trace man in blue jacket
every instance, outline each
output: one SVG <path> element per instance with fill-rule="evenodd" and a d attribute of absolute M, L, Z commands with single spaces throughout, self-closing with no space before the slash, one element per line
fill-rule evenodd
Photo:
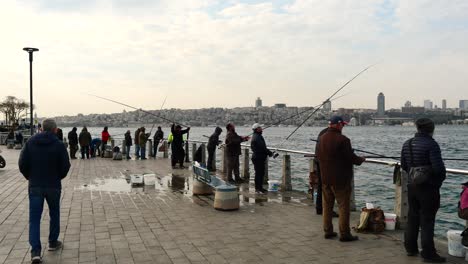
<path fill-rule="evenodd" d="M 417 243 L 419 230 L 421 227 L 421 244 L 422 248 L 421 255 L 425 262 L 436 263 L 442 263 L 446 261 L 443 257 L 439 256 L 436 252 L 433 238 L 434 234 L 435 217 L 440 205 L 440 194 L 439 190 L 446 176 L 446 171 L 444 163 L 442 159 L 439 144 L 432 138 L 435 126 L 431 119 L 422 118 L 416 121 L 417 132 L 414 137 L 404 143 L 401 153 L 401 167 L 405 172 L 410 173 L 411 168 L 427 166 L 431 171 L 429 179 L 421 183 L 414 183 L 408 180 L 408 202 L 409 206 L 407 227 L 405 231 L 405 247 L 408 256 L 417 256 L 419 252 Z"/>
<path fill-rule="evenodd" d="M 59 249 L 63 244 L 58 240 L 60 229 L 60 210 L 61 180 L 66 177 L 70 167 L 70 163 L 67 151 L 63 143 L 59 141 L 55 133 L 57 126 L 53 119 L 45 119 L 42 124 L 43 132 L 36 134 L 28 140 L 20 155 L 19 162 L 19 167 L 20 171 L 29 182 L 29 204 L 30 210 L 29 219 L 29 240 L 31 247 L 31 259 L 32 263 L 41 263 L 40 223 L 45 199 L 49 207 L 50 223 L 50 229 L 48 241 L 48 250 L 53 251 Z"/>
<path fill-rule="evenodd" d="M 252 155 L 252 161 L 254 165 L 255 175 L 255 188 L 257 193 L 265 193 L 268 191 L 263 188 L 263 184 L 265 172 L 265 162 L 268 156 L 270 157 L 274 154 L 266 147 L 265 141 L 262 135 L 263 130 L 260 124 L 257 123 L 252 126 L 253 132 L 251 143 Z"/>

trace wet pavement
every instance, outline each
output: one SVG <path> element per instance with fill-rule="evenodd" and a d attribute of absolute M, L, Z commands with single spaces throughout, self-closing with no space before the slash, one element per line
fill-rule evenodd
<path fill-rule="evenodd" d="M 303 193 L 293 192 L 262 195 L 254 193 L 253 181 L 239 186 L 240 207 L 238 211 L 224 212 L 213 209 L 214 196 L 193 196 L 191 190 L 193 180 L 190 170 L 171 169 L 168 159 L 118 161 L 98 158 L 89 160 L 73 160 L 71 169 L 67 178 L 63 180 L 60 239 L 64 240 L 64 248 L 57 252 L 43 251 L 44 263 L 422 263 L 418 257 L 406 257 L 401 241 L 401 232 L 386 232 L 380 235 L 359 234 L 361 240 L 351 243 L 341 243 L 337 239 L 325 240 L 323 236 L 321 217 L 316 215 L 313 204 Z M 8 166 L 0 171 L 0 177 L 3 182 L 0 188 L 0 263 L 29 263 L 27 182 L 18 171 L 17 162 L 19 151 L 6 149 L 1 145 Z M 155 185 L 132 185 L 129 179 L 130 174 L 155 174 Z M 48 214 L 46 205 L 41 225 L 43 248 L 47 247 Z M 462 259 L 450 258 L 451 263 L 462 263 Z M 353 214 L 352 224 L 357 223 L 358 214 Z M 440 246 L 442 253 L 446 255 L 446 246 Z"/>

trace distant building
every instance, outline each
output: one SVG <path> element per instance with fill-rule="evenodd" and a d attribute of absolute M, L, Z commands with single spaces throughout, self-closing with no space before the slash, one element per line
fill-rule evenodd
<path fill-rule="evenodd" d="M 262 101 L 260 97 L 257 97 L 257 98 L 255 102 L 255 107 L 258 107 L 256 108 L 261 107 L 262 107 Z"/>
<path fill-rule="evenodd" d="M 404 107 L 411 107 L 412 106 L 411 101 L 406 101 L 404 105 Z"/>
<path fill-rule="evenodd" d="M 273 106 L 276 108 L 286 108 L 286 104 L 282 103 L 278 103 Z"/>
<path fill-rule="evenodd" d="M 423 107 L 414 107 L 410 106 L 408 107 L 402 107 L 402 113 L 418 114 L 423 113 L 425 112 L 425 108 Z"/>
<path fill-rule="evenodd" d="M 460 100 L 459 103 L 459 108 L 464 110 L 468 110 L 468 100 Z"/>
<path fill-rule="evenodd" d="M 443 99 L 442 102 L 442 110 L 446 110 L 447 108 L 447 103 L 446 99 Z"/>
<path fill-rule="evenodd" d="M 424 107 L 426 110 L 430 110 L 433 109 L 433 102 L 430 100 L 424 100 Z"/>
<path fill-rule="evenodd" d="M 327 101 L 323 106 L 323 110 L 327 112 L 331 112 L 332 108 L 331 101 Z"/>
<path fill-rule="evenodd" d="M 383 93 L 382 92 L 378 94 L 377 101 L 377 115 L 380 116 L 384 116 L 385 114 L 385 97 Z"/>

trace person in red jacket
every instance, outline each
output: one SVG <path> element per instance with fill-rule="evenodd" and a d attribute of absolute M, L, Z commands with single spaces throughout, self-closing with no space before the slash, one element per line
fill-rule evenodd
<path fill-rule="evenodd" d="M 108 127 L 106 126 L 105 126 L 101 134 L 101 141 L 102 139 L 101 146 L 102 146 L 101 151 L 101 157 L 104 157 L 104 154 L 107 143 L 110 137 L 110 135 L 108 131 Z"/>
<path fill-rule="evenodd" d="M 351 235 L 350 227 L 349 223 L 350 219 L 350 201 L 352 189 L 353 165 L 359 165 L 363 163 L 365 159 L 354 154 L 351 145 L 350 139 L 342 134 L 342 129 L 347 124 L 340 116 L 333 116 L 329 122 L 329 129 L 319 139 L 317 154 L 321 171 L 322 188 L 323 202 L 322 200 L 323 210 L 323 222 L 325 235 L 325 239 L 330 239 L 337 236 L 337 233 L 333 231 L 332 217 L 335 198 L 339 206 L 339 220 L 340 242 L 357 241 L 359 237 Z"/>

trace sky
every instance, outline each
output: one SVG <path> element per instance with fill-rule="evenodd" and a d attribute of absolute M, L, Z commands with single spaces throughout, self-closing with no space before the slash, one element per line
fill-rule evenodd
<path fill-rule="evenodd" d="M 167 95 L 164 108 L 192 108 L 253 106 L 257 97 L 261 97 L 265 106 L 283 102 L 291 106 L 314 106 L 320 104 L 342 85 L 367 66 L 377 64 L 352 82 L 339 94 L 347 94 L 333 102 L 333 108 L 376 108 L 378 92 L 385 93 L 387 108 L 400 108 L 408 99 L 415 105 L 421 105 L 426 98 L 441 106 L 441 99 L 447 99 L 448 107 L 458 107 L 458 99 L 468 99 L 468 0 L 326 0 L 159 0 L 2 0 L 0 15 L 1 48 L 0 53 L 0 98 L 10 95 L 29 100 L 29 58 L 23 47 L 35 47 L 41 50 L 34 54 L 33 70 L 34 86 L 34 101 L 39 116 L 49 116 L 120 112 L 127 108 L 93 97 L 88 94 L 107 97 L 142 109 L 159 109 Z"/>

